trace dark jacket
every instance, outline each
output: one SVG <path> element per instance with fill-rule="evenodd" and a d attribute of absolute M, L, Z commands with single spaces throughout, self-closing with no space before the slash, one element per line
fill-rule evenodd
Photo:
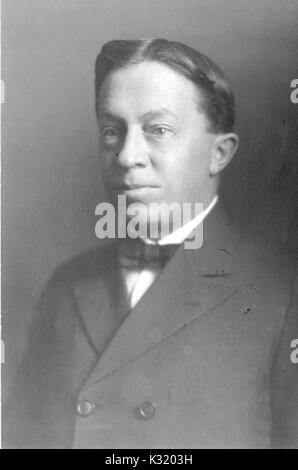
<path fill-rule="evenodd" d="M 276 256 L 255 239 L 241 235 L 218 207 L 204 222 L 204 244 L 199 250 L 186 250 L 181 246 L 134 309 L 129 312 L 123 305 L 123 296 L 117 260 L 117 242 L 110 242 L 69 262 L 57 271 L 44 292 L 32 325 L 27 352 L 14 385 L 13 399 L 4 413 L 4 447 L 37 448 L 255 448 L 298 446 L 297 364 L 291 362 L 291 341 L 298 337 L 297 293 L 292 290 L 288 261 L 282 256 Z"/>

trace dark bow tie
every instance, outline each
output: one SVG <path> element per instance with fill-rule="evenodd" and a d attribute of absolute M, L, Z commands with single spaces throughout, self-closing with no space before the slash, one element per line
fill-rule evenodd
<path fill-rule="evenodd" d="M 163 268 L 170 258 L 178 248 L 179 244 L 160 245 L 156 244 L 147 244 L 138 238 L 139 239 L 126 239 L 121 242 L 119 248 L 119 261 L 121 266 L 126 267 L 147 267 L 145 266 L 159 267 Z"/>

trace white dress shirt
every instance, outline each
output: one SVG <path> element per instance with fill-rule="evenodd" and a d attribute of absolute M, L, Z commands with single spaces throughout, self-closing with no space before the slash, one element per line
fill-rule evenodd
<path fill-rule="evenodd" d="M 123 279 L 126 287 L 131 310 L 134 307 L 149 288 L 161 271 L 161 267 L 149 266 L 145 268 L 139 268 L 134 266 L 132 267 L 123 267 L 122 270 Z M 184 242 L 191 233 L 203 220 L 211 211 L 218 201 L 218 196 L 216 195 L 208 207 L 203 211 L 183 226 L 154 243 L 151 239 L 144 239 L 144 243 L 152 244 L 156 243 L 160 245 L 177 244 Z"/>

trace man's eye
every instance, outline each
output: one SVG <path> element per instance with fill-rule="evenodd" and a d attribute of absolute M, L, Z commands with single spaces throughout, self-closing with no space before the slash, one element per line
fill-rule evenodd
<path fill-rule="evenodd" d="M 117 143 L 120 137 L 120 133 L 121 134 L 119 129 L 115 127 L 107 127 L 102 130 L 102 136 L 105 142 L 111 144 Z"/>
<path fill-rule="evenodd" d="M 173 132 L 174 131 L 170 128 L 166 126 L 152 126 L 154 127 L 150 128 L 150 133 L 156 137 L 158 138 L 162 138 L 170 136 Z"/>
<path fill-rule="evenodd" d="M 119 132 L 117 128 L 109 127 L 110 128 L 105 128 L 102 133 L 104 137 L 114 137 L 119 135 Z"/>

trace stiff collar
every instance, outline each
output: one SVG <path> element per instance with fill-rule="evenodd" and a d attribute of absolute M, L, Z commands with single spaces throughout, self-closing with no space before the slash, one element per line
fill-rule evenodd
<path fill-rule="evenodd" d="M 180 244 L 184 242 L 188 237 L 199 225 L 207 216 L 212 210 L 218 202 L 218 195 L 215 195 L 213 199 L 207 208 L 201 212 L 195 217 L 184 225 L 171 233 L 162 238 L 156 242 L 150 239 L 142 239 L 147 244 L 157 244 L 161 246 L 166 245 L 176 244 Z"/>

